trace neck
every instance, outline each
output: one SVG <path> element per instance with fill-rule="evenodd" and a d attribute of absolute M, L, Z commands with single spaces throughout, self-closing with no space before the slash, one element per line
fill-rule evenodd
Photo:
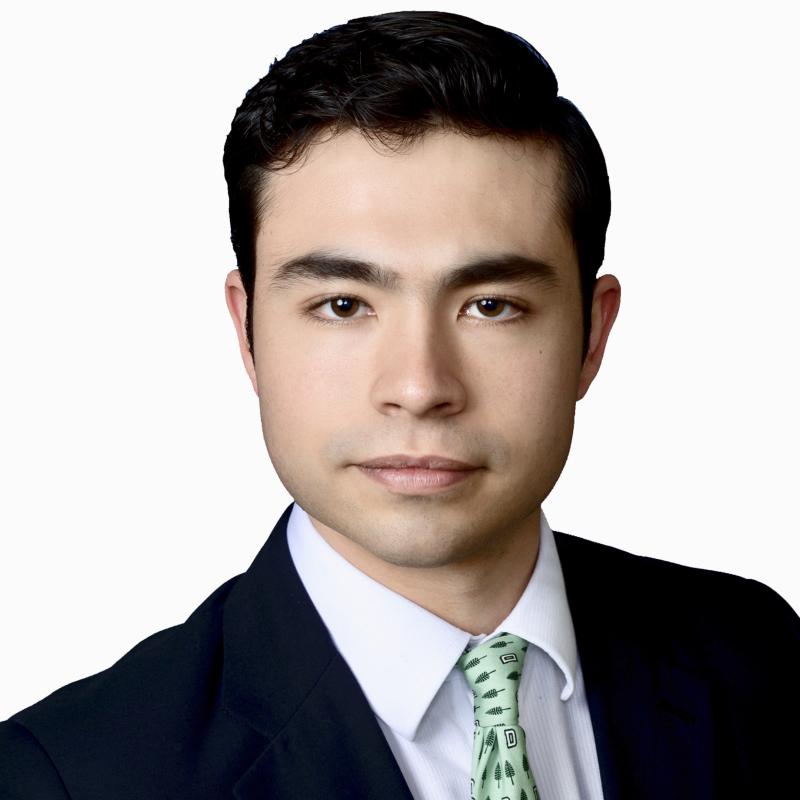
<path fill-rule="evenodd" d="M 391 590 L 403 596 L 457 627 L 474 635 L 491 633 L 512 610 L 527 586 L 536 563 L 539 550 L 539 508 L 503 537 L 503 544 L 489 553 L 482 553 L 470 559 L 435 567 L 418 568 L 395 565 L 379 558 L 352 540 L 312 518 L 314 526 L 331 547 L 357 568 Z"/>

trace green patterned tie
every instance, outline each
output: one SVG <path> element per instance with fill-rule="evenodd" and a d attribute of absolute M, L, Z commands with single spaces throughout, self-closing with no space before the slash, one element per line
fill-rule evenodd
<path fill-rule="evenodd" d="M 463 653 L 457 663 L 464 672 L 475 699 L 474 711 L 475 722 L 471 780 L 471 800 L 539 800 L 539 796 L 527 756 L 525 733 L 518 720 L 518 690 L 527 644 L 524 639 L 504 632 Z"/>

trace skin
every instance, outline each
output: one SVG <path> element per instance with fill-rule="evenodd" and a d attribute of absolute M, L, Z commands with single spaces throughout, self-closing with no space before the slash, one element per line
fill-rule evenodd
<path fill-rule="evenodd" d="M 253 319 L 254 359 L 245 337 L 246 297 L 238 270 L 231 270 L 225 281 L 226 302 L 235 326 L 243 362 L 258 398 L 265 444 L 279 478 L 325 540 L 346 559 L 375 580 L 471 634 L 491 633 L 513 608 L 531 577 L 538 553 L 540 507 L 562 472 L 572 440 L 575 408 L 597 374 L 620 303 L 621 287 L 614 275 L 603 275 L 595 283 L 589 353 L 582 364 L 579 274 L 574 244 L 559 215 L 557 155 L 543 144 L 436 131 L 398 154 L 370 143 L 355 129 L 317 142 L 299 165 L 270 176 L 270 200 L 257 237 Z M 482 466 L 465 481 L 432 496 L 399 494 L 370 480 L 353 464 L 393 453 L 442 455 Z M 267 286 L 280 261 L 322 248 L 374 261 L 402 274 L 402 289 L 389 291 L 350 280 L 310 281 L 279 292 Z M 481 284 L 434 296 L 431 278 L 479 254 L 511 251 L 547 261 L 557 268 L 558 286 Z M 360 300 L 342 313 L 333 301 L 309 311 L 309 306 L 334 293 Z M 517 304 L 488 308 L 474 301 L 486 296 L 504 296 Z M 339 323 L 328 325 L 313 321 L 313 314 Z M 525 311 L 519 322 L 505 322 Z"/>

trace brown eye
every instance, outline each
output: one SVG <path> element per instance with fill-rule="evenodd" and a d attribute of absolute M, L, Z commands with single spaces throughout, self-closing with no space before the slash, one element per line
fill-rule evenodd
<path fill-rule="evenodd" d="M 488 312 L 488 316 L 495 316 L 502 312 L 507 304 L 507 302 L 498 298 L 493 298 L 484 298 L 476 301 L 479 305 L 482 312 Z"/>
<path fill-rule="evenodd" d="M 519 304 L 503 297 L 493 296 L 487 296 L 470 301 L 466 308 L 478 306 L 478 312 L 470 312 L 466 315 L 485 321 L 510 322 L 524 319 L 527 313 Z M 503 317 L 499 316 L 505 311 L 509 311 L 512 315 Z"/>
<path fill-rule="evenodd" d="M 356 321 L 361 317 L 358 313 L 362 306 L 367 310 L 370 306 L 359 297 L 351 295 L 333 295 L 321 299 L 308 309 L 309 316 L 320 323 L 336 325 L 345 322 Z M 508 323 L 524 320 L 528 314 L 518 303 L 503 297 L 493 296 L 485 296 L 468 302 L 466 308 L 480 305 L 480 313 L 472 312 L 466 313 L 465 316 L 487 322 Z M 332 317 L 317 311 L 328 305 L 335 312 Z M 511 311 L 513 316 L 501 317 L 504 311 Z"/>
<path fill-rule="evenodd" d="M 345 318 L 351 317 L 360 301 L 352 297 L 346 296 L 340 296 L 324 301 L 330 304 L 337 314 Z"/>

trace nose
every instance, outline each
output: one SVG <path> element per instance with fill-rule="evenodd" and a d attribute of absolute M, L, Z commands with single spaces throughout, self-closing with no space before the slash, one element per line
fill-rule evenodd
<path fill-rule="evenodd" d="M 459 354 L 455 339 L 421 314 L 408 318 L 401 329 L 387 330 L 375 355 L 375 379 L 372 385 L 372 403 L 382 414 L 401 415 L 405 413 L 414 417 L 447 416 L 459 413 L 466 405 L 467 393 L 462 374 L 463 356 Z"/>

